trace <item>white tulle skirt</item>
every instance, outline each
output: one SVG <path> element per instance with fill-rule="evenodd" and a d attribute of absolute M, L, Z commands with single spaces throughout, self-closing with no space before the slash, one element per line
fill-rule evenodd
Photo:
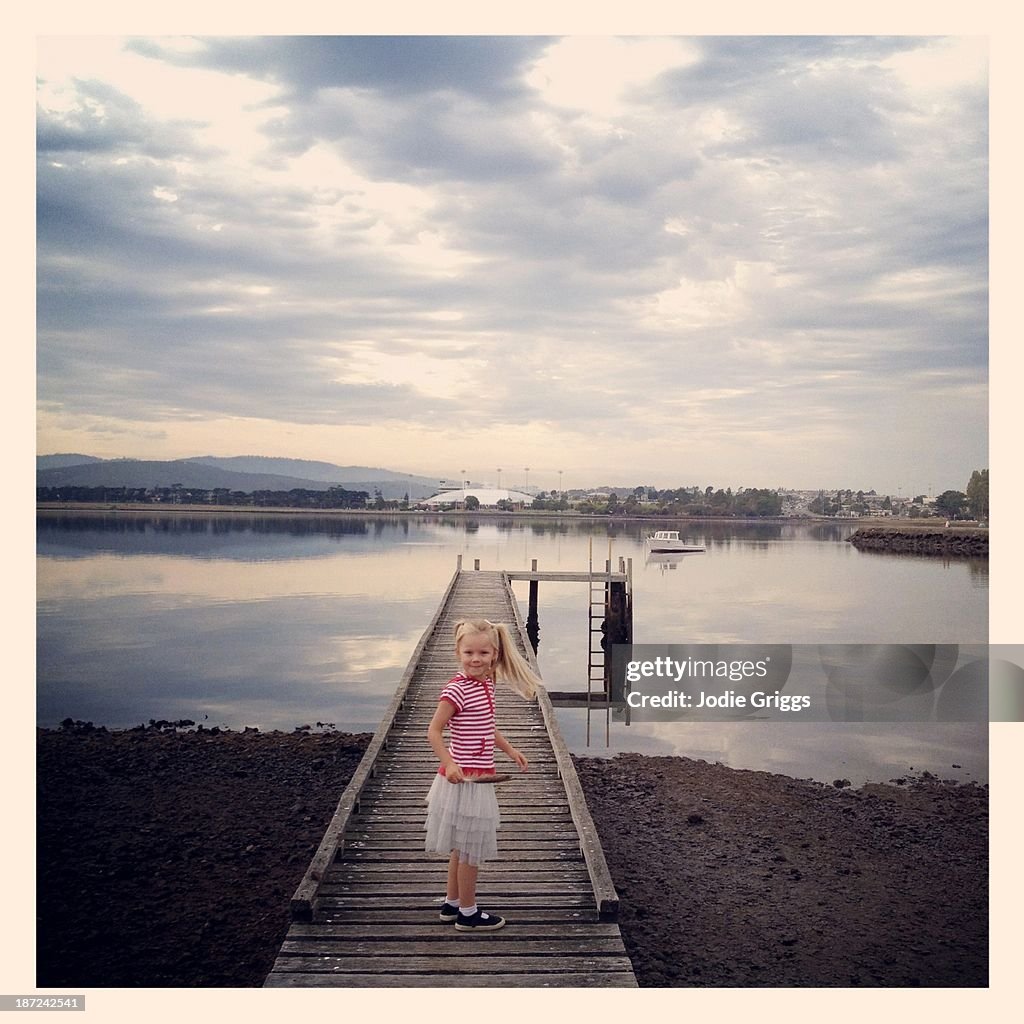
<path fill-rule="evenodd" d="M 458 849 L 461 861 L 471 864 L 479 864 L 497 855 L 496 832 L 501 820 L 494 784 L 450 783 L 442 775 L 436 775 L 427 796 L 426 840 L 425 847 L 427 852 L 446 856 Z"/>

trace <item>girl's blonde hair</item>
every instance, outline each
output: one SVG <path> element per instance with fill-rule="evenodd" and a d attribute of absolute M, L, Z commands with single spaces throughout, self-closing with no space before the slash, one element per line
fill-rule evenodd
<path fill-rule="evenodd" d="M 507 627 L 501 623 L 493 623 L 485 619 L 459 621 L 455 627 L 455 648 L 457 653 L 462 638 L 467 635 L 480 633 L 487 636 L 497 652 L 494 668 L 496 677 L 507 681 L 515 692 L 529 701 L 535 697 L 537 687 L 541 681 L 518 650 Z"/>

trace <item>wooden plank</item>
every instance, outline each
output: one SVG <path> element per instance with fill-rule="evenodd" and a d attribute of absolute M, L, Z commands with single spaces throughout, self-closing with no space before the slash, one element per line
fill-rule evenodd
<path fill-rule="evenodd" d="M 438 871 L 446 871 L 447 863 L 442 861 L 414 861 L 404 857 L 396 861 L 373 861 L 363 863 L 349 860 L 348 856 L 328 869 L 324 881 L 376 877 L 383 881 L 393 881 L 400 877 L 423 877 L 436 878 Z M 547 858 L 531 860 L 521 859 L 502 862 L 488 862 L 481 876 L 487 879 L 503 877 L 503 873 L 529 874 L 531 878 L 546 875 L 565 877 L 586 867 L 582 861 L 572 862 L 560 861 Z"/>
<path fill-rule="evenodd" d="M 561 826 L 570 831 L 572 827 L 571 811 L 567 808 L 560 811 L 553 810 L 546 815 L 535 810 L 531 811 L 508 812 L 502 811 L 499 831 L 542 829 L 547 826 L 554 827 Z M 370 828 L 392 826 L 423 829 L 424 815 L 396 809 L 394 812 L 376 811 L 361 815 L 363 828 Z"/>
<path fill-rule="evenodd" d="M 351 844 L 346 844 L 344 863 L 364 863 L 368 866 L 375 865 L 384 865 L 392 862 L 421 863 L 444 867 L 447 862 L 423 851 L 423 842 L 414 845 L 410 843 L 407 849 L 401 849 L 398 844 L 387 845 L 381 844 L 365 845 L 355 850 Z M 522 870 L 529 870 L 533 863 L 571 863 L 583 861 L 577 844 L 550 844 L 543 848 L 532 848 L 526 844 L 519 844 L 519 848 L 509 849 L 509 843 L 503 842 L 498 854 L 488 865 L 500 865 L 507 862 L 522 866 Z"/>
<path fill-rule="evenodd" d="M 630 971 L 591 973 L 522 973 L 464 974 L 460 973 L 438 974 L 404 974 L 400 975 L 303 973 L 272 972 L 264 983 L 265 987 L 282 988 L 368 987 L 377 988 L 407 988 L 526 987 L 533 988 L 578 987 L 596 988 L 611 987 L 637 988 L 636 977 Z"/>
<path fill-rule="evenodd" d="M 425 792 L 437 771 L 438 763 L 436 757 L 429 758 L 425 753 L 411 753 L 401 760 L 391 757 L 380 762 L 373 776 L 373 780 L 386 779 L 393 779 L 401 781 L 408 785 L 422 785 Z M 545 783 L 558 779 L 558 768 L 556 759 L 552 753 L 531 757 L 528 771 L 521 776 L 513 775 L 514 779 L 520 779 L 524 782 L 534 781 Z"/>
<path fill-rule="evenodd" d="M 303 927 L 315 927 L 334 924 L 365 924 L 379 926 L 384 920 L 388 925 L 405 926 L 423 925 L 427 921 L 432 927 L 441 928 L 445 927 L 437 917 L 442 901 L 436 897 L 432 902 L 428 900 L 424 905 L 414 909 L 405 904 L 393 907 L 384 915 L 365 903 L 342 908 L 324 908 L 317 921 Z M 543 903 L 533 906 L 524 906 L 522 899 L 517 899 L 515 907 L 510 910 L 504 905 L 500 913 L 509 920 L 505 931 L 517 932 L 520 927 L 532 927 L 539 923 L 558 925 L 594 925 L 601 924 L 597 910 L 591 905 L 575 907 L 551 907 Z"/>
<path fill-rule="evenodd" d="M 395 956 L 324 956 L 310 957 L 296 956 L 280 957 L 275 961 L 274 970 L 284 972 L 315 971 L 319 973 L 371 973 L 389 975 L 408 973 L 445 973 L 474 974 L 482 972 L 545 973 L 600 973 L 632 970 L 628 957 L 611 955 L 593 955 L 568 954 L 556 957 L 499 955 L 483 957 L 467 957 L 460 951 L 459 955 Z"/>
<path fill-rule="evenodd" d="M 430 787 L 425 786 L 417 792 L 406 786 L 398 786 L 383 790 L 377 789 L 371 793 L 364 793 L 360 800 L 360 810 L 354 813 L 353 818 L 385 813 L 416 813 L 425 819 L 426 811 L 425 794 Z M 502 817 L 506 814 L 521 814 L 529 807 L 537 808 L 538 813 L 563 811 L 567 814 L 570 805 L 565 792 L 541 791 L 533 792 L 527 787 L 516 786 L 511 780 L 503 783 L 495 783 Z"/>
<path fill-rule="evenodd" d="M 486 879 L 486 889 L 481 884 L 481 889 L 492 903 L 516 895 L 531 895 L 557 898 L 585 896 L 589 889 L 589 880 L 585 873 L 580 878 L 561 881 L 541 882 L 518 882 L 492 878 Z M 323 898 L 332 897 L 344 898 L 364 896 L 370 898 L 376 895 L 384 899 L 390 896 L 408 896 L 413 899 L 420 898 L 424 886 L 419 880 L 414 879 L 404 882 L 389 883 L 376 881 L 322 882 L 320 891 Z M 438 890 L 431 886 L 430 897 Z"/>
<path fill-rule="evenodd" d="M 287 938 L 281 948 L 281 956 L 309 957 L 314 956 L 355 958 L 359 957 L 462 956 L 474 957 L 494 956 L 497 949 L 503 949 L 505 954 L 518 956 L 530 955 L 545 956 L 562 955 L 579 956 L 582 949 L 587 956 L 613 955 L 624 956 L 625 950 L 620 938 L 598 938 L 589 936 L 575 940 L 559 938 L 526 938 L 521 936 L 495 943 L 475 941 L 479 936 L 462 934 L 453 927 L 446 928 L 444 938 L 434 935 L 419 941 L 413 939 L 389 941 L 375 936 L 363 940 L 347 939 L 329 939 L 319 936 L 304 938 Z"/>
<path fill-rule="evenodd" d="M 289 927 L 288 940 L 310 938 L 365 939 L 376 936 L 389 940 L 419 940 L 437 936 L 440 930 L 448 930 L 461 941 L 472 942 L 481 936 L 456 931 L 453 927 L 436 919 L 430 924 L 396 923 L 390 920 L 361 923 L 334 924 L 314 923 L 310 924 L 294 923 Z M 618 926 L 611 922 L 584 922 L 562 921 L 554 924 L 542 919 L 535 922 L 523 921 L 521 914 L 514 925 L 486 935 L 488 940 L 517 942 L 522 938 L 555 938 L 572 939 L 605 938 L 622 940 Z"/>
<path fill-rule="evenodd" d="M 579 844 L 579 838 L 570 821 L 562 824 L 556 829 L 552 826 L 546 829 L 540 825 L 534 824 L 519 825 L 509 824 L 498 828 L 499 851 L 509 842 L 516 842 L 533 844 L 542 844 L 547 841 L 572 842 Z M 410 825 L 400 822 L 378 822 L 361 828 L 359 832 L 345 834 L 346 849 L 350 840 L 357 843 L 390 840 L 417 841 L 420 849 L 424 849 L 424 835 L 422 824 Z"/>
<path fill-rule="evenodd" d="M 444 891 L 444 868 L 433 875 L 359 875 L 342 878 L 326 878 L 321 889 L 323 895 L 346 895 L 372 891 L 375 887 L 382 895 L 408 892 L 417 896 L 426 889 L 429 897 Z M 498 875 L 488 875 L 481 888 L 492 900 L 515 893 L 575 892 L 589 881 L 584 865 L 574 873 L 561 875 L 553 872 L 526 873 L 515 871 Z"/>
<path fill-rule="evenodd" d="M 564 787 L 556 779 L 526 783 L 514 777 L 500 784 L 497 792 L 502 808 L 524 802 L 568 805 Z M 425 794 L 429 789 L 429 783 L 417 785 L 402 781 L 375 781 L 366 787 L 361 796 L 360 805 L 386 798 L 389 805 L 413 806 L 425 808 Z"/>
<path fill-rule="evenodd" d="M 350 856 L 372 856 L 381 851 L 416 852 L 436 863 L 447 863 L 439 855 L 425 852 L 422 829 L 405 837 L 399 834 L 353 833 L 346 834 L 345 857 L 346 861 Z M 579 837 L 574 831 L 559 837 L 555 837 L 539 834 L 526 839 L 517 839 L 514 833 L 502 839 L 497 856 L 490 863 L 497 863 L 506 860 L 519 860 L 524 853 L 531 852 L 541 857 L 545 854 L 560 857 L 570 856 L 574 858 L 582 856 L 579 846 Z"/>
<path fill-rule="evenodd" d="M 318 901 L 318 908 L 336 913 L 341 910 L 375 908 L 377 912 L 397 910 L 417 910 L 421 911 L 436 910 L 439 905 L 432 894 L 421 894 L 381 896 L 376 897 L 372 894 L 350 894 L 343 896 L 323 896 Z M 544 908 L 555 910 L 589 908 L 593 906 L 592 894 L 587 891 L 577 894 L 548 894 L 543 896 L 508 894 L 501 897 L 502 906 L 500 910 L 495 906 L 495 911 L 510 920 L 515 911 L 521 908 L 535 909 Z M 478 899 L 485 910 L 490 904 L 490 892 L 482 886 Z"/>
<path fill-rule="evenodd" d="M 439 878 L 445 877 L 446 867 L 441 863 L 434 869 L 393 871 L 391 865 L 356 865 L 341 871 L 332 871 L 324 878 L 323 885 L 347 885 L 360 884 L 433 886 Z M 549 884 L 587 880 L 588 876 L 584 863 L 566 865 L 560 868 L 550 866 L 550 862 L 535 862 L 532 870 L 516 865 L 507 866 L 502 870 L 492 870 L 483 876 L 491 892 L 510 883 L 524 879 L 530 884 Z"/>
<path fill-rule="evenodd" d="M 603 691 L 595 690 L 588 695 L 587 691 L 548 691 L 547 697 L 555 706 L 578 709 L 590 707 L 594 709 L 604 709 L 608 704 L 608 700 L 602 695 Z M 625 708 L 625 702 L 612 700 L 610 705 L 614 708 Z"/>
<path fill-rule="evenodd" d="M 503 574 L 511 580 L 560 582 L 587 582 L 591 580 L 596 584 L 609 582 L 624 583 L 628 581 L 627 573 L 599 571 L 592 574 L 587 572 L 560 572 L 556 571 L 506 570 Z"/>
<path fill-rule="evenodd" d="M 566 816 L 564 821 L 554 823 L 541 819 L 534 821 L 520 821 L 499 827 L 499 837 L 503 829 L 521 833 L 542 833 L 551 832 L 554 836 L 574 835 L 571 816 Z M 413 830 L 408 823 L 400 821 L 371 820 L 362 815 L 364 819 L 357 826 L 362 833 L 408 832 Z M 422 819 L 419 826 L 421 839 L 423 838 Z"/>
<path fill-rule="evenodd" d="M 416 764 L 396 768 L 390 764 L 385 764 L 380 767 L 369 785 L 373 786 L 382 785 L 405 788 L 423 801 L 437 770 L 425 771 Z M 565 793 L 557 774 L 556 763 L 552 756 L 550 766 L 538 766 L 532 759 L 529 771 L 521 776 L 513 774 L 512 778 L 503 784 L 499 794 L 519 792 L 532 792 L 535 785 L 539 792 Z M 436 758 L 433 767 L 437 765 Z"/>
<path fill-rule="evenodd" d="M 571 819 L 571 808 L 563 793 L 559 800 L 538 795 L 536 800 L 527 800 L 528 794 L 506 799 L 499 797 L 501 822 L 512 822 L 531 817 L 541 819 L 555 820 L 561 817 Z M 381 799 L 362 804 L 358 815 L 353 815 L 352 822 L 354 826 L 362 822 L 380 820 L 385 817 L 395 819 L 400 817 L 410 821 L 417 821 L 422 829 L 426 816 L 426 806 L 423 799 L 410 798 L 404 795 L 401 799 L 397 797 Z"/>

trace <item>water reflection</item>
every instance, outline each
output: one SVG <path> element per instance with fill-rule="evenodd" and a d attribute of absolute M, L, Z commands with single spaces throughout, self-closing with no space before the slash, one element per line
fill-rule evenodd
<path fill-rule="evenodd" d="M 612 541 L 613 559 L 632 559 L 636 643 L 967 643 L 987 640 L 987 564 L 859 552 L 845 541 L 852 527 L 828 524 L 665 523 L 708 551 L 683 558 L 676 569 L 644 560 L 643 542 L 654 523 L 489 517 L 55 512 L 37 516 L 38 719 L 51 726 L 68 717 L 127 727 L 153 718 L 288 729 L 319 720 L 358 730 L 374 729 L 460 555 L 468 567 L 479 557 L 483 568 L 527 569 L 535 557 L 541 569 L 579 571 L 587 567 L 590 546 L 601 565 Z M 831 777 L 840 741 L 815 727 L 811 734 L 758 732 L 769 723 L 687 723 L 686 729 L 613 726 L 613 749 L 684 753 L 748 767 L 777 765 L 789 774 Z M 585 584 L 539 584 L 540 665 L 551 689 L 586 688 L 587 600 Z M 881 733 L 850 743 L 849 757 L 877 767 L 887 752 L 903 749 L 901 736 Z M 968 758 L 946 756 L 950 738 L 916 736 L 914 750 L 933 744 L 935 768 Z M 569 742 L 583 752 L 585 730 L 569 710 L 560 713 Z M 741 730 L 730 735 L 694 732 L 697 725 Z M 528 584 L 515 586 L 526 617 Z M 963 742 L 984 754 L 984 744 L 972 736 Z"/>
<path fill-rule="evenodd" d="M 869 727 L 848 723 L 779 723 L 752 721 L 715 723 L 703 722 L 649 723 L 624 726 L 612 723 L 610 749 L 594 748 L 585 751 L 590 756 L 613 756 L 617 753 L 637 750 L 652 755 L 684 756 L 741 769 L 770 772 L 827 783 L 844 778 L 856 786 L 869 782 L 884 782 L 929 771 L 943 779 L 982 783 L 988 780 L 988 725 L 971 723 L 874 723 Z M 585 731 L 585 712 L 564 710 L 558 713 L 567 742 L 583 750 Z M 600 731 L 603 745 L 603 719 Z"/>
<path fill-rule="evenodd" d="M 864 556 L 913 561 L 921 561 L 933 564 L 940 564 L 947 568 L 964 565 L 979 584 L 983 582 L 987 585 L 989 566 L 988 559 L 956 554 L 931 555 L 918 552 L 905 551 L 891 552 L 870 548 L 858 549 Z"/>

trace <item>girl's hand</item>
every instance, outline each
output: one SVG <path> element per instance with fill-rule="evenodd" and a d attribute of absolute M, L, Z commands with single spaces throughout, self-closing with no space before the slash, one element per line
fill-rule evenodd
<path fill-rule="evenodd" d="M 523 772 L 526 772 L 528 768 L 528 759 L 516 748 L 512 748 L 510 755 Z"/>
<path fill-rule="evenodd" d="M 454 784 L 460 783 L 464 781 L 464 774 L 461 768 L 456 762 L 453 761 L 446 765 L 445 776 L 448 781 Z"/>

